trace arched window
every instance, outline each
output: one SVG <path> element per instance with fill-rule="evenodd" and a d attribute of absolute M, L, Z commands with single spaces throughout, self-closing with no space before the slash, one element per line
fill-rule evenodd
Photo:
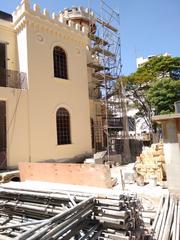
<path fill-rule="evenodd" d="M 59 108 L 56 113 L 56 117 L 57 133 L 57 144 L 60 145 L 67 144 L 71 144 L 71 140 L 70 123 L 70 116 L 68 111 L 64 108 Z"/>
<path fill-rule="evenodd" d="M 94 136 L 94 121 L 91 117 L 90 122 L 91 120 L 91 138 L 92 148 L 96 147 L 95 146 L 94 141 L 95 134 Z"/>
<path fill-rule="evenodd" d="M 68 79 L 67 68 L 67 59 L 65 51 L 60 47 L 56 46 L 56 48 L 55 46 L 53 51 L 54 67 L 54 76 L 58 78 L 67 79 Z"/>

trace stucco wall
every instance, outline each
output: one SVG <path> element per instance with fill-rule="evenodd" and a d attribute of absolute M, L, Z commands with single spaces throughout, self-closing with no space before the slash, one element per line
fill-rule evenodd
<path fill-rule="evenodd" d="M 29 86 L 30 114 L 31 141 L 32 161 L 47 159 L 69 157 L 86 152 L 91 151 L 90 128 L 89 102 L 88 95 L 87 73 L 86 58 L 86 52 L 83 47 L 70 40 L 65 40 L 64 38 L 56 37 L 48 32 L 41 32 L 29 26 L 28 29 L 28 68 Z M 56 112 L 59 107 L 64 107 L 69 111 L 71 118 L 71 138 L 72 144 L 68 145 L 63 145 L 57 146 L 56 125 Z M 68 80 L 54 78 L 53 65 L 53 46 L 59 46 L 63 48 L 67 54 L 68 72 Z M 44 43 L 38 42 L 37 37 L 41 34 Z"/>
<path fill-rule="evenodd" d="M 91 152 L 90 112 L 89 106 L 88 87 L 87 70 L 86 45 L 85 36 L 75 32 L 69 28 L 57 25 L 42 19 L 30 13 L 28 16 L 28 20 L 21 16 L 24 12 L 26 5 L 19 9 L 20 13 L 17 14 L 14 23 L 15 32 L 10 23 L 5 30 L 0 28 L 0 41 L 8 41 L 8 56 L 9 60 L 8 69 L 16 69 L 27 73 L 28 81 L 28 90 L 22 90 L 0 87 L 0 100 L 6 100 L 7 108 L 7 150 L 8 166 L 15 166 L 18 162 L 25 161 L 30 161 L 34 162 L 43 160 L 69 158 L 84 153 Z M 72 144 L 66 145 L 57 145 L 56 120 L 56 112 L 59 107 L 64 107 L 69 111 L 71 119 L 71 136 Z M 53 65 L 53 46 L 60 46 L 66 50 L 68 67 L 68 80 L 54 78 Z"/>
<path fill-rule="evenodd" d="M 164 150 L 166 163 L 167 175 L 168 187 L 170 191 L 180 194 L 180 148 L 180 144 L 178 141 L 180 119 L 170 119 L 170 120 L 163 122 L 163 132 L 164 146 Z"/>
<path fill-rule="evenodd" d="M 18 69 L 18 60 L 17 55 L 18 57 L 17 46 L 16 33 L 14 29 L 13 28 L 13 24 L 11 23 L 0 19 L 0 42 L 8 44 L 7 45 L 7 57 L 6 61 L 7 69 L 16 70 Z"/>
<path fill-rule="evenodd" d="M 6 101 L 6 114 L 7 136 L 7 162 L 8 166 L 12 166 L 17 165 L 17 161 L 28 161 L 29 158 L 28 127 L 27 108 L 28 110 L 27 99 L 27 90 L 20 90 L 4 87 L 0 87 L 0 100 Z M 16 33 L 13 27 L 12 23 L 6 21 L 0 20 L 0 42 L 6 43 L 6 65 L 7 69 L 12 70 L 19 70 L 17 43 Z"/>

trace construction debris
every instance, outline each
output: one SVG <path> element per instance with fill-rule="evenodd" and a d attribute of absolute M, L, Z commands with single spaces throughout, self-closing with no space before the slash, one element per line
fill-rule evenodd
<path fill-rule="evenodd" d="M 125 240 L 142 239 L 143 235 L 143 231 L 140 213 L 141 205 L 135 194 L 124 192 L 116 194 L 107 190 L 106 193 L 101 191 L 93 193 L 87 190 L 85 192 L 83 188 L 71 189 L 65 185 L 64 184 L 62 190 L 56 190 L 52 188 L 48 188 L 48 182 L 46 188 L 41 187 L 42 183 L 33 182 L 25 183 L 11 183 L 3 185 L 0 189 L 0 224 L 0 239 L 13 239 L 23 240 L 27 239 L 31 240 L 40 239 L 69 239 L 73 237 L 76 239 L 95 239 L 104 240 L 109 239 L 116 240 Z"/>
<path fill-rule="evenodd" d="M 101 151 L 103 152 L 98 152 L 94 154 L 93 158 L 90 158 L 86 159 L 84 163 L 91 164 L 102 164 L 106 162 L 104 161 L 107 161 L 105 157 L 107 153 L 107 151 Z"/>
<path fill-rule="evenodd" d="M 19 170 L 14 170 L 16 171 L 9 171 L 1 172 L 0 175 L 0 183 L 6 183 L 10 181 L 19 181 L 20 179 L 20 174 Z"/>
<path fill-rule="evenodd" d="M 153 224 L 152 229 L 153 240 L 171 240 L 169 239 L 175 240 L 179 240 L 180 238 L 180 201 L 176 198 L 168 194 L 162 197 L 157 211 L 156 217 Z"/>
<path fill-rule="evenodd" d="M 135 164 L 135 169 L 138 175 L 139 176 L 143 177 L 144 182 L 150 182 L 148 181 L 152 179 L 152 177 L 156 177 L 157 181 L 160 182 L 166 179 L 165 168 L 165 162 L 163 150 L 163 144 L 159 143 L 157 144 L 152 144 L 150 148 L 146 147 L 143 151 L 141 155 L 138 158 L 137 156 L 137 160 Z"/>
<path fill-rule="evenodd" d="M 100 19 L 97 18 L 97 22 L 108 28 L 113 31 L 116 32 L 118 31 L 116 28 L 105 22 Z"/>
<path fill-rule="evenodd" d="M 88 37 L 97 44 L 104 45 L 104 46 L 108 45 L 108 42 L 105 40 L 101 38 L 100 37 L 95 35 L 91 33 L 90 34 L 89 32 Z"/>

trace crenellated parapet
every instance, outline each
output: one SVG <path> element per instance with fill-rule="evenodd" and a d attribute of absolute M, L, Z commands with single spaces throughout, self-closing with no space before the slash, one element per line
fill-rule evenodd
<path fill-rule="evenodd" d="M 94 16 L 93 12 L 88 9 L 85 9 L 81 7 L 77 8 L 73 7 L 71 11 L 66 9 L 62 12 L 58 13 L 58 14 L 53 12 L 50 16 L 50 14 L 47 9 L 41 9 L 40 5 L 34 4 L 32 9 L 28 0 L 22 0 L 18 7 L 16 9 L 13 13 L 13 21 L 16 32 L 20 31 L 27 25 L 33 26 L 33 27 L 45 30 L 46 31 L 55 34 L 59 34 L 60 31 L 62 35 L 62 28 L 65 33 L 71 32 L 70 33 L 74 33 L 84 37 L 88 32 L 88 25 L 86 24 L 82 24 L 73 20 L 76 18 L 91 19 L 91 22 L 94 18 Z"/>
<path fill-rule="evenodd" d="M 95 23 L 96 21 L 94 14 L 94 12 L 90 10 L 92 9 L 82 7 L 83 6 L 78 7 L 73 7 L 69 9 L 64 9 L 64 11 L 60 12 L 60 16 L 62 16 L 66 19 L 76 20 L 80 20 L 89 23 L 87 24 Z"/>
<path fill-rule="evenodd" d="M 16 7 L 16 10 L 12 13 L 13 19 L 13 23 L 15 23 L 20 19 L 18 18 L 22 18 L 22 17 L 25 12 L 29 12 L 30 10 L 30 6 L 28 0 L 22 0 L 20 4 Z"/>

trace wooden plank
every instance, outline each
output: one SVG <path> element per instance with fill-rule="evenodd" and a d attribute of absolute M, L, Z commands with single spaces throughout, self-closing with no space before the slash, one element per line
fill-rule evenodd
<path fill-rule="evenodd" d="M 98 23 L 102 24 L 102 26 L 104 26 L 108 28 L 114 32 L 118 32 L 118 29 L 117 29 L 108 23 L 98 18 L 96 19 Z"/>
<path fill-rule="evenodd" d="M 111 177 L 110 170 L 109 166 L 107 166 L 100 164 L 87 164 L 89 165 L 83 164 L 49 163 L 19 163 L 20 177 L 21 181 L 31 180 L 36 181 L 41 181 L 59 183 L 70 184 L 90 186 L 105 188 L 112 188 L 112 182 Z"/>
<path fill-rule="evenodd" d="M 108 43 L 107 41 L 103 39 L 98 36 L 95 35 L 91 33 L 89 33 L 88 36 L 92 41 L 96 42 L 96 44 L 100 44 L 105 46 L 109 44 Z"/>

